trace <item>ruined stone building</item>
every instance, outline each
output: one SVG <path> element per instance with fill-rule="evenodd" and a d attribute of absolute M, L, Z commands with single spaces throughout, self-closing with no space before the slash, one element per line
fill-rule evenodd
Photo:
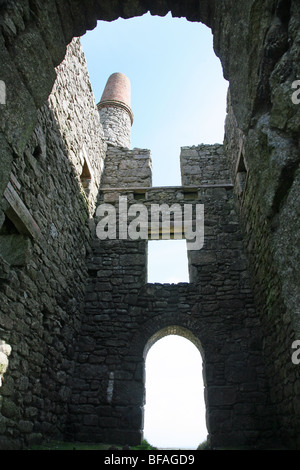
<path fill-rule="evenodd" d="M 298 0 L 187 1 L 105 0 L 5 0 L 0 3 L 0 160 L 1 164 L 0 191 L 0 449 L 21 449 L 48 439 L 125 444 L 139 444 L 143 433 L 144 377 L 145 358 L 150 347 L 163 336 L 176 333 L 191 340 L 202 354 L 204 379 L 208 441 L 211 448 L 226 447 L 268 448 L 272 446 L 300 449 L 300 388 L 297 346 L 300 339 L 300 205 L 299 137 L 300 125 L 299 81 L 300 4 Z M 79 37 L 96 26 L 96 21 L 135 17 L 147 13 L 164 16 L 167 12 L 208 25 L 214 34 L 214 49 L 222 64 L 225 78 L 230 82 L 224 144 L 182 147 L 180 158 L 182 181 L 181 187 L 152 187 L 150 150 L 130 148 L 132 119 L 128 78 L 119 73 L 110 77 L 98 107 L 92 91 Z M 190 282 L 173 285 L 147 283 L 147 239 L 100 239 L 96 232 L 100 220 L 97 208 L 105 203 L 117 208 L 122 197 L 130 207 L 139 204 L 148 209 L 154 204 L 204 206 L 204 247 L 188 251 Z M 159 225 L 157 236 L 163 235 Z"/>

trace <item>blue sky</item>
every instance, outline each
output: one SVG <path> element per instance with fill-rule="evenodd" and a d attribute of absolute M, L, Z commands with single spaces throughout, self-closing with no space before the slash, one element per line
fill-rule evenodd
<path fill-rule="evenodd" d="M 131 106 L 134 116 L 131 138 L 132 147 L 150 149 L 152 154 L 153 174 L 153 186 L 181 186 L 179 155 L 181 146 L 223 143 L 228 83 L 224 80 L 220 62 L 213 52 L 213 41 L 211 31 L 202 24 L 189 22 L 185 19 L 172 18 L 170 14 L 163 18 L 148 15 L 127 20 L 120 19 L 113 22 L 99 22 L 97 28 L 83 36 L 82 41 L 96 102 L 99 102 L 107 80 L 112 73 L 122 72 L 131 80 Z M 145 436 L 151 444 L 159 447 L 186 448 L 194 449 L 206 439 L 205 413 L 203 401 L 202 365 L 200 353 L 194 345 L 184 338 L 173 336 L 158 341 L 149 351 L 146 363 L 146 385 L 147 403 L 145 413 Z M 185 241 L 149 242 L 149 282 L 188 282 L 187 259 Z"/>
<path fill-rule="evenodd" d="M 96 101 L 99 102 L 108 77 L 115 72 L 121 72 L 129 77 L 131 84 L 131 105 L 134 116 L 132 131 L 132 147 L 151 149 L 153 165 L 153 186 L 181 185 L 179 161 L 180 147 L 192 145 L 223 143 L 226 97 L 228 85 L 223 76 L 220 62 L 213 52 L 212 35 L 210 29 L 199 23 L 189 22 L 185 19 L 172 18 L 170 14 L 163 18 L 148 15 L 127 20 L 120 19 L 113 22 L 99 22 L 97 28 L 84 36 L 82 40 Z"/>

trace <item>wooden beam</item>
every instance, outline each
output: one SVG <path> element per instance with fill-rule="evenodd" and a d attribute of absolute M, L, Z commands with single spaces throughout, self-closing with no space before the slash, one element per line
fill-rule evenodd
<path fill-rule="evenodd" d="M 19 196 L 10 182 L 9 182 L 4 192 L 4 196 L 10 206 L 6 213 L 8 217 L 14 224 L 20 234 L 28 235 L 34 239 L 38 239 L 41 237 L 41 233 L 40 229 L 27 208 Z"/>

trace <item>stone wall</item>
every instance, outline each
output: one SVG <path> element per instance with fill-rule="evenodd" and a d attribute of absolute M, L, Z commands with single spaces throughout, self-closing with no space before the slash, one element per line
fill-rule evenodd
<path fill-rule="evenodd" d="M 0 284 L 0 339 L 12 348 L 7 369 L 2 379 L 1 396 L 1 427 L 0 447 L 21 447 L 44 435 L 62 436 L 67 417 L 67 404 L 70 393 L 70 379 L 73 369 L 73 352 L 76 335 L 80 325 L 87 273 L 85 259 L 89 246 L 90 234 L 87 221 L 94 210 L 106 150 L 99 118 L 91 88 L 83 54 L 78 40 L 74 40 L 69 47 L 65 59 L 57 70 L 58 78 L 48 101 L 38 112 L 38 124 L 23 155 L 14 161 L 9 185 L 5 193 L 5 216 L 1 221 L 0 241 L 2 250 Z M 90 169 L 90 182 L 87 188 L 82 176 L 85 165 Z M 27 242 L 19 244 L 20 239 Z"/>
<path fill-rule="evenodd" d="M 51 387 L 44 386 L 41 393 L 40 372 L 44 364 L 61 364 L 65 346 L 60 352 L 60 332 L 72 317 L 77 326 L 77 317 L 62 314 L 73 301 L 72 313 L 79 308 L 82 289 L 77 285 L 79 272 L 84 273 L 81 262 L 84 245 L 80 244 L 82 225 L 76 224 L 77 216 L 73 214 L 67 233 L 66 249 L 57 254 L 58 241 L 64 243 L 61 230 L 65 220 L 64 203 L 68 194 L 77 214 L 89 214 L 82 206 L 86 206 L 85 192 L 91 172 L 87 163 L 80 176 L 62 155 L 66 155 L 63 141 L 59 146 L 52 144 L 58 134 L 50 107 L 41 109 L 50 94 L 56 78 L 56 68 L 64 58 L 67 46 L 73 38 L 96 26 L 98 19 L 111 21 L 119 17 L 127 18 L 144 13 L 150 9 L 151 14 L 165 15 L 168 11 L 193 21 L 200 21 L 212 28 L 215 51 L 222 63 L 225 78 L 230 82 L 229 122 L 234 124 L 235 130 L 227 129 L 226 148 L 230 148 L 237 159 L 230 157 L 232 180 L 241 203 L 240 211 L 261 320 L 265 359 L 269 376 L 272 400 L 283 443 L 290 448 L 299 448 L 299 410 L 297 392 L 299 385 L 299 367 L 291 363 L 291 344 L 299 335 L 299 222 L 297 201 L 299 196 L 299 120 L 300 107 L 292 102 L 292 84 L 300 76 L 299 55 L 300 8 L 297 0 L 283 0 L 224 2 L 199 1 L 176 2 L 172 0 L 147 2 L 143 1 L 98 2 L 70 0 L 50 1 L 6 0 L 1 3 L 0 45 L 1 79 L 6 85 L 7 99 L 5 105 L 1 104 L 0 125 L 0 177 L 2 235 L 16 235 L 20 250 L 14 262 L 27 265 L 22 269 L 1 261 L 1 291 L 2 299 L 1 324 L 3 340 L 13 347 L 1 389 L 3 432 L 16 446 L 29 439 L 33 431 L 31 424 L 46 402 L 45 434 L 54 427 L 54 415 L 59 413 L 56 435 L 61 433 L 65 417 L 52 392 L 60 387 L 57 378 L 51 378 Z M 37 160 L 43 153 L 43 137 L 40 132 L 31 137 L 38 122 L 40 127 L 44 119 L 43 134 L 59 161 Z M 27 197 L 40 219 L 34 220 L 26 201 Z M 41 335 L 42 316 L 46 326 L 44 340 Z M 48 244 L 36 241 L 41 231 Z M 57 275 L 60 282 L 58 295 L 54 295 Z M 45 313 L 54 306 L 59 306 L 49 318 Z M 51 301 L 45 296 L 51 286 Z M 81 175 L 83 186 L 76 185 Z M 7 213 L 14 219 L 12 228 Z M 52 178 L 58 167 L 58 178 Z M 12 210 L 6 205 L 9 199 Z"/>
<path fill-rule="evenodd" d="M 188 147 L 182 147 L 180 155 L 181 173 L 183 178 L 182 185 L 217 184 L 231 184 L 231 176 L 229 171 L 227 154 L 224 152 L 223 145 L 218 144 L 212 145 L 203 145 Z"/>
<path fill-rule="evenodd" d="M 121 147 L 115 147 L 108 145 L 106 156 L 104 172 L 101 183 L 101 188 L 140 187 L 149 187 L 152 183 L 152 163 L 150 150 L 144 149 L 135 149 L 131 150 Z"/>
<path fill-rule="evenodd" d="M 274 445 L 274 423 L 261 349 L 262 345 L 259 319 L 254 302 L 247 262 L 234 200 L 232 184 L 208 184 L 178 187 L 154 188 L 143 186 L 143 173 L 139 172 L 139 159 L 131 159 L 131 176 L 136 184 L 131 187 L 127 184 L 128 176 L 126 165 L 118 170 L 111 164 L 112 154 L 104 173 L 118 178 L 118 187 L 104 187 L 100 190 L 99 203 L 109 203 L 118 209 L 119 197 L 126 197 L 129 209 L 133 204 L 142 204 L 148 211 L 150 221 L 151 207 L 155 204 L 179 205 L 183 212 L 186 204 L 192 205 L 194 215 L 197 204 L 205 204 L 205 243 L 203 249 L 189 252 L 191 282 L 175 285 L 147 284 L 147 240 L 98 240 L 95 229 L 101 217 L 95 217 L 93 247 L 87 261 L 89 275 L 82 326 L 76 349 L 76 363 L 67 435 L 69 439 L 84 441 L 97 440 L 131 445 L 141 441 L 143 430 L 143 408 L 145 396 L 144 370 L 147 351 L 154 340 L 176 331 L 192 339 L 200 350 L 203 358 L 209 441 L 213 448 L 221 445 L 262 446 L 271 438 Z M 223 169 L 223 162 L 215 158 L 213 165 L 206 165 L 202 152 L 198 159 L 201 169 L 199 179 L 207 181 L 211 174 L 218 175 L 218 165 Z M 190 175 L 187 164 L 187 174 L 183 174 L 183 180 L 188 183 Z M 207 151 L 208 160 L 212 155 Z M 115 148 L 114 155 L 119 156 Z"/>
<path fill-rule="evenodd" d="M 272 170 L 263 167 L 270 158 L 265 156 L 271 151 L 274 166 L 277 158 L 283 161 L 288 151 L 290 157 L 293 153 L 293 147 L 282 139 L 278 142 L 278 147 L 273 147 L 271 135 L 266 130 L 261 130 L 260 139 L 266 138 L 264 151 L 258 151 L 256 136 L 252 135 L 256 142 L 252 147 L 257 149 L 252 155 L 252 163 L 256 160 L 257 170 L 253 172 L 249 163 L 249 138 L 243 138 L 240 130 L 228 124 L 235 122 L 234 115 L 227 124 L 227 138 L 233 133 L 239 136 L 239 149 L 236 153 L 236 162 L 233 178 L 235 185 L 235 191 L 239 204 L 238 209 L 242 224 L 244 241 L 247 249 L 256 301 L 261 318 L 262 331 L 264 336 L 264 356 L 266 361 L 272 401 L 277 408 L 275 412 L 278 418 L 283 442 L 296 444 L 297 440 L 298 414 L 297 398 L 294 394 L 299 378 L 299 370 L 292 362 L 291 358 L 293 341 L 299 336 L 299 310 L 297 306 L 298 290 L 298 277 L 294 263 L 297 256 L 298 218 L 292 222 L 290 218 L 292 209 L 297 203 L 297 176 L 294 181 L 290 180 L 291 187 L 277 208 L 273 196 L 269 199 L 267 182 L 263 192 L 257 177 L 258 173 L 261 179 L 269 178 Z M 292 227 L 295 231 L 289 250 L 286 245 Z M 283 258 L 282 252 L 289 252 L 291 257 L 289 262 L 287 255 Z M 230 140 L 226 140 L 226 145 L 230 145 Z"/>

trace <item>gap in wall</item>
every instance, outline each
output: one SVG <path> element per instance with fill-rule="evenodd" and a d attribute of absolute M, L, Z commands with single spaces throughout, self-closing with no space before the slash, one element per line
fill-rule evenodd
<path fill-rule="evenodd" d="M 190 340 L 177 335 L 168 335 L 156 342 L 149 350 L 146 359 L 146 404 L 144 410 L 144 437 L 151 445 L 163 449 L 196 449 L 202 443 L 206 441 L 207 433 L 205 413 L 204 388 L 202 374 L 202 358 L 200 352 Z"/>
<path fill-rule="evenodd" d="M 186 240 L 156 240 L 154 241 L 148 241 L 148 283 L 158 283 L 177 284 L 181 282 L 189 282 L 189 277 L 188 262 Z"/>

